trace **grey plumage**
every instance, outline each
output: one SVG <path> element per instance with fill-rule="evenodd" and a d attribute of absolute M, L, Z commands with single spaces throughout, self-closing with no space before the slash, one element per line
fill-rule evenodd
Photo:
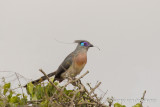
<path fill-rule="evenodd" d="M 85 40 L 76 40 L 75 43 L 79 43 L 78 44 L 75 50 L 67 56 L 55 72 L 53 72 L 47 75 L 49 77 L 51 77 L 55 75 L 54 81 L 57 80 L 60 82 L 64 80 L 65 78 L 69 76 L 72 77 L 72 75 L 75 76 L 79 74 L 84 67 L 87 61 L 87 52 L 89 48 L 89 47 L 93 47 L 93 45 L 89 42 Z M 32 84 L 36 84 L 35 85 L 47 79 L 46 76 L 42 76 L 42 77 L 36 80 L 32 81 Z M 26 84 L 25 88 L 27 86 Z"/>

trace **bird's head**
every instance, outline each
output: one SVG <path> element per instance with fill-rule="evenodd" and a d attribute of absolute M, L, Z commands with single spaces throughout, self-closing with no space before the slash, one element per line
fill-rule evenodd
<path fill-rule="evenodd" d="M 80 48 L 87 49 L 87 51 L 90 47 L 94 47 L 89 41 L 85 40 L 75 40 L 75 43 L 78 43 L 78 48 Z"/>

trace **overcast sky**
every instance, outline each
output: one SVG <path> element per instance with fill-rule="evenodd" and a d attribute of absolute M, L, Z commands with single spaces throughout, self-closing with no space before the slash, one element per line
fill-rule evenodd
<path fill-rule="evenodd" d="M 0 3 L 0 71 L 13 71 L 19 73 L 27 78 L 34 80 L 43 75 L 37 69 L 42 68 L 47 73 L 53 72 L 59 65 L 67 55 L 75 49 L 76 44 L 66 44 L 58 42 L 55 39 L 65 42 L 70 43 L 78 39 L 85 39 L 98 46 L 101 50 L 101 51 L 95 48 L 91 48 L 88 52 L 88 62 L 82 73 L 88 70 L 91 72 L 82 80 L 85 82 L 90 82 L 94 85 L 98 81 L 102 82 L 100 89 L 104 91 L 108 90 L 107 96 L 113 96 L 117 99 L 134 99 L 141 98 L 143 91 L 147 89 L 146 98 L 149 99 L 157 99 L 154 101 L 149 101 L 144 103 L 145 107 L 157 107 L 160 102 L 160 88 L 159 84 L 160 80 L 160 0 L 50 0 L 46 1 L 38 0 L 1 0 Z M 130 102 L 126 101 L 121 103 L 130 106 L 135 104 L 138 102 Z"/>

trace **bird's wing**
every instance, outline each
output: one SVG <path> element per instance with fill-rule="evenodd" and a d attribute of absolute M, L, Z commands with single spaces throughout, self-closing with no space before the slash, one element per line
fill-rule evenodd
<path fill-rule="evenodd" d="M 67 70 L 72 64 L 72 60 L 74 55 L 74 52 L 73 52 L 67 56 L 59 67 L 58 70 L 47 75 L 49 77 L 53 76 L 54 74 L 55 76 L 55 80 L 53 81 L 58 80 L 62 81 L 61 80 L 61 74 Z M 30 82 L 33 82 L 31 83 L 35 85 L 47 79 L 47 77 L 46 76 L 42 76 L 42 77 L 36 80 Z M 23 86 L 26 87 L 27 87 L 27 85 Z"/>
<path fill-rule="evenodd" d="M 61 78 L 61 74 L 65 72 L 72 64 L 74 55 L 74 52 L 73 52 L 67 56 L 59 67 L 55 76 L 55 79 Z"/>

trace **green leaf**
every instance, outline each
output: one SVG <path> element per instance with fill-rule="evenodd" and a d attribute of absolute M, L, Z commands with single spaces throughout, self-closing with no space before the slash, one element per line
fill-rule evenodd
<path fill-rule="evenodd" d="M 40 86 L 42 85 L 37 85 L 35 88 L 35 92 L 37 99 L 42 99 L 43 98 L 45 94 L 44 89 L 45 88 Z"/>
<path fill-rule="evenodd" d="M 12 98 L 13 92 L 12 90 L 8 91 L 10 92 L 8 96 L 7 96 L 10 101 L 11 96 Z"/>
<path fill-rule="evenodd" d="M 10 99 L 10 103 L 19 103 L 20 99 L 19 97 L 15 96 L 14 96 Z"/>
<path fill-rule="evenodd" d="M 114 107 L 127 107 L 124 105 L 122 105 L 118 103 L 116 103 L 115 102 Z"/>
<path fill-rule="evenodd" d="M 51 84 L 48 84 L 45 88 L 45 90 L 47 94 L 49 97 L 53 96 L 53 95 L 56 91 L 55 87 Z"/>
<path fill-rule="evenodd" d="M 21 95 L 22 94 L 18 94 L 16 95 L 17 97 Z"/>
<path fill-rule="evenodd" d="M 54 77 L 48 78 L 50 79 L 50 81 L 54 81 Z"/>
<path fill-rule="evenodd" d="M 141 107 L 141 105 L 142 104 L 138 103 L 137 104 L 132 107 Z M 142 107 L 143 107 L 143 106 L 142 105 Z"/>
<path fill-rule="evenodd" d="M 39 107 L 48 107 L 48 101 L 46 100 L 40 103 L 41 106 Z"/>
<path fill-rule="evenodd" d="M 3 93 L 5 96 L 6 94 L 7 93 L 9 88 L 10 88 L 11 84 L 10 83 L 6 83 L 3 87 L 4 90 Z"/>
<path fill-rule="evenodd" d="M 38 100 L 36 95 L 34 94 L 32 97 L 33 102 L 34 101 L 37 101 Z"/>
<path fill-rule="evenodd" d="M 23 99 L 22 97 L 19 103 L 22 105 L 28 104 L 27 103 L 27 96 L 23 96 Z"/>
<path fill-rule="evenodd" d="M 30 93 L 31 97 L 34 93 L 33 94 L 34 85 L 32 83 L 28 83 L 27 86 L 27 91 L 29 95 Z"/>

